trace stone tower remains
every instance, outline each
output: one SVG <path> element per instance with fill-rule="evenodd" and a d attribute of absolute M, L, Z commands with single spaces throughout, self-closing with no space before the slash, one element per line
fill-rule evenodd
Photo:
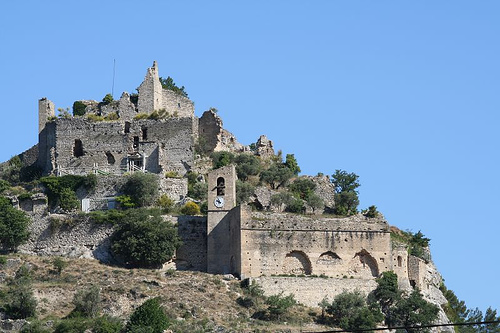
<path fill-rule="evenodd" d="M 39 100 L 39 134 L 44 129 L 48 119 L 51 117 L 55 117 L 55 106 L 53 102 L 44 97 Z"/>
<path fill-rule="evenodd" d="M 153 66 L 147 69 L 147 73 L 145 79 L 141 84 L 138 89 L 139 93 L 138 103 L 138 107 L 139 113 L 150 113 L 161 108 L 162 102 L 162 86 L 159 78 L 157 61 L 153 61 Z"/>
<path fill-rule="evenodd" d="M 208 174 L 208 206 L 207 229 L 207 271 L 210 273 L 225 274 L 235 272 L 236 263 L 235 253 L 239 251 L 239 245 L 237 239 L 234 239 L 232 233 L 239 234 L 239 228 L 230 224 L 239 223 L 239 219 L 234 219 L 230 217 L 233 209 L 236 205 L 236 190 L 235 186 L 236 176 L 235 166 L 231 165 L 214 170 Z"/>

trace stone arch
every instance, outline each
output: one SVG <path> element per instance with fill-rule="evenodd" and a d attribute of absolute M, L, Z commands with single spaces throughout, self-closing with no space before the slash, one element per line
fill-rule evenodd
<path fill-rule="evenodd" d="M 377 277 L 379 274 L 378 265 L 376 261 L 369 253 L 369 252 L 363 249 L 359 252 L 355 254 L 355 255 L 351 261 L 349 267 L 349 273 L 355 277 L 368 278 Z"/>
<path fill-rule="evenodd" d="M 319 265 L 327 265 L 338 264 L 342 263 L 342 259 L 335 253 L 331 251 L 328 251 L 321 254 L 316 262 Z"/>
<path fill-rule="evenodd" d="M 283 266 L 283 272 L 286 274 L 303 275 L 301 274 L 307 275 L 311 275 L 312 273 L 311 263 L 308 257 L 304 252 L 300 251 L 292 251 L 286 255 Z"/>

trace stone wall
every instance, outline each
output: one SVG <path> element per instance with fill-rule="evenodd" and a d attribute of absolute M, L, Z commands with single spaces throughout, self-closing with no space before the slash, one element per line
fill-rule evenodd
<path fill-rule="evenodd" d="M 199 118 L 198 134 L 199 140 L 201 140 L 203 144 L 203 149 L 205 152 L 218 151 L 227 151 L 240 152 L 245 150 L 245 147 L 237 141 L 234 135 L 223 128 L 223 121 L 214 111 L 210 110 L 204 112 L 201 118 Z"/>
<path fill-rule="evenodd" d="M 171 217 L 171 222 L 177 222 L 179 235 L 182 240 L 183 244 L 176 252 L 176 259 L 175 261 L 177 269 L 182 270 L 206 271 L 207 267 L 207 221 L 206 217 L 196 216 L 180 216 L 176 219 Z"/>
<path fill-rule="evenodd" d="M 39 133 L 42 131 L 49 118 L 55 116 L 55 106 L 53 102 L 44 97 L 39 100 L 39 112 L 38 116 L 39 124 Z"/>
<path fill-rule="evenodd" d="M 83 118 L 61 119 L 48 123 L 40 135 L 39 164 L 43 169 L 45 174 L 55 173 L 62 174 L 68 173 L 82 175 L 95 172 L 117 174 L 126 173 L 131 157 L 136 158 L 143 164 L 141 155 L 145 155 L 145 169 L 150 172 L 157 173 L 164 171 L 176 171 L 182 175 L 189 170 L 193 162 L 193 118 L 176 118 L 165 120 L 142 120 L 129 122 L 113 121 L 93 122 Z"/>
<path fill-rule="evenodd" d="M 382 219 L 370 219 L 360 216 L 342 219 L 336 218 L 314 218 L 294 214 L 254 213 L 241 221 L 242 264 L 241 273 L 242 277 L 252 277 L 264 275 L 292 274 L 299 275 L 323 275 L 340 278 L 345 277 L 372 279 L 378 277 L 381 272 L 393 269 L 390 236 L 387 223 Z"/>
<path fill-rule="evenodd" d="M 159 109 L 163 109 L 171 115 L 175 117 L 187 117 L 191 118 L 194 117 L 194 105 L 192 101 L 188 98 L 178 94 L 170 90 L 164 89 L 162 91 L 162 103 Z"/>
<path fill-rule="evenodd" d="M 251 279 L 261 286 L 264 291 L 266 296 L 276 295 L 282 292 L 286 295 L 293 294 L 295 298 L 298 302 L 307 306 L 318 307 L 318 303 L 325 297 L 331 302 L 335 296 L 346 290 L 358 290 L 366 296 L 377 287 L 376 281 L 372 280 L 344 278 L 336 279 L 338 278 L 299 277 L 273 277 L 263 276 Z"/>

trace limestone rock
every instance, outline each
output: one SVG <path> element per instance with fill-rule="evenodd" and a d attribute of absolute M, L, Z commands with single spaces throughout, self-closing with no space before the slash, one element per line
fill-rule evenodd
<path fill-rule="evenodd" d="M 273 142 L 266 137 L 268 136 L 262 135 L 261 135 L 258 140 L 256 144 L 256 153 L 264 159 L 269 158 L 275 155 L 273 144 Z"/>

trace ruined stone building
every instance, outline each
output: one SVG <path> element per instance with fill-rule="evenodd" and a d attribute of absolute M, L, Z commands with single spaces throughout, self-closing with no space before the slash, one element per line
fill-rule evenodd
<path fill-rule="evenodd" d="M 345 289 L 369 292 L 377 286 L 375 280 L 383 271 L 393 271 L 397 274 L 401 288 L 418 287 L 431 298 L 438 294 L 439 276 L 431 264 L 408 254 L 407 247 L 391 241 L 389 226 L 383 217 L 369 218 L 361 215 L 345 218 L 253 211 L 247 207 L 236 205 L 236 173 L 233 165 L 208 172 L 208 217 L 170 217 L 177 225 L 184 244 L 177 252 L 175 263 L 178 269 L 198 270 L 218 274 L 228 274 L 257 280 L 269 295 L 280 292 L 293 293 L 305 304 L 315 306 L 325 295 L 331 298 Z M 53 103 L 44 98 L 39 101 L 39 127 L 38 164 L 45 174 L 59 175 L 96 173 L 102 175 L 100 182 L 136 170 L 160 174 L 171 170 L 182 176 L 194 167 L 196 158 L 195 146 L 201 142 L 205 151 L 243 151 L 247 149 L 222 127 L 222 120 L 212 111 L 207 111 L 199 118 L 194 115 L 194 105 L 188 98 L 162 88 L 156 62 L 148 70 L 137 97 L 124 92 L 119 100 L 105 105 L 94 101 L 81 101 L 85 106 L 85 113 L 107 118 L 116 120 L 94 121 L 87 117 L 55 118 Z M 106 242 L 110 232 L 102 226 L 98 228 L 79 226 L 81 235 L 72 235 L 71 229 L 65 237 L 51 238 L 40 223 L 32 229 L 33 239 L 23 249 L 28 252 L 65 254 L 65 250 L 105 260 Z M 262 136 L 256 146 L 256 152 L 262 156 L 274 155 L 272 143 Z M 166 190 L 180 185 L 173 180 L 164 180 Z M 164 115 L 158 119 L 143 119 L 155 113 Z M 187 184 L 178 191 L 181 196 L 187 194 Z M 101 184 L 103 194 L 110 187 Z M 437 296 L 437 304 L 443 300 Z"/>
<path fill-rule="evenodd" d="M 206 111 L 200 119 L 194 115 L 194 103 L 186 97 L 171 90 L 164 89 L 160 81 L 156 61 L 148 70 L 144 80 L 139 87 L 137 95 L 122 94 L 121 98 L 108 104 L 94 101 L 79 101 L 85 107 L 85 116 L 107 117 L 107 121 L 95 121 L 96 117 L 92 118 L 85 117 L 55 118 L 55 105 L 49 100 L 43 97 L 39 102 L 39 125 L 38 164 L 45 174 L 71 174 L 82 175 L 90 173 L 113 174 L 121 174 L 138 170 L 157 173 L 172 171 L 184 175 L 193 165 L 195 144 L 201 136 L 205 149 L 210 151 L 219 150 L 242 150 L 243 146 L 236 141 L 233 135 L 222 128 L 222 120 L 212 111 Z"/>

